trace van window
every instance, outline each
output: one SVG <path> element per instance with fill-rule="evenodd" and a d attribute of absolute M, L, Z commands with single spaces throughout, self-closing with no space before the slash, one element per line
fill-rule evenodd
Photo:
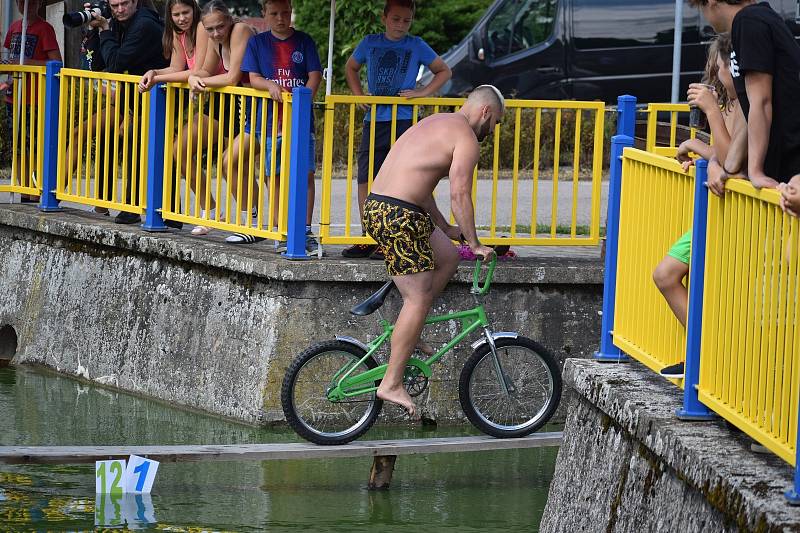
<path fill-rule="evenodd" d="M 489 57 L 496 59 L 534 46 L 547 40 L 553 32 L 557 12 L 558 0 L 507 0 L 495 13 L 487 25 L 487 40 Z"/>
<path fill-rule="evenodd" d="M 659 45 L 672 45 L 674 41 L 674 21 L 675 5 L 674 0 L 574 0 L 573 26 L 574 46 L 579 49 L 617 48 Z M 684 15 L 683 42 L 698 42 L 698 12 L 684 3 Z"/>

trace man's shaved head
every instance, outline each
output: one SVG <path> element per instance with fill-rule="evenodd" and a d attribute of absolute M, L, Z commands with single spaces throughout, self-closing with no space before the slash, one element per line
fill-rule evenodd
<path fill-rule="evenodd" d="M 481 85 L 474 89 L 470 94 L 467 101 L 478 105 L 488 105 L 494 108 L 501 116 L 504 112 L 505 108 L 505 100 L 500 91 L 494 85 Z"/>

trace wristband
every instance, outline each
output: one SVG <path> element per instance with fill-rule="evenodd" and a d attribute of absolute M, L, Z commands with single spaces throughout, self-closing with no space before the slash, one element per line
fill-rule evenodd
<path fill-rule="evenodd" d="M 737 171 L 728 171 L 724 165 L 724 163 L 720 163 L 720 165 L 724 173 L 729 176 L 732 175 L 738 174 L 739 173 L 738 169 Z"/>

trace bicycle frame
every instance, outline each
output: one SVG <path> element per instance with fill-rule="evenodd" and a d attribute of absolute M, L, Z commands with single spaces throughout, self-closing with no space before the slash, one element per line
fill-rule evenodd
<path fill-rule="evenodd" d="M 490 264 L 483 287 L 478 286 L 480 263 L 476 264 L 472 293 L 476 301 L 477 306 L 469 310 L 427 317 L 424 323 L 426 325 L 458 319 L 461 323 L 461 331 L 445 345 L 424 361 L 415 357 L 410 358 L 407 365 L 417 367 L 427 379 L 432 375 L 431 366 L 465 338 L 479 328 L 483 328 L 488 341 L 493 345 L 493 339 L 484 305 L 477 297 L 488 292 L 496 260 L 496 256 Z M 382 319 L 380 323 L 383 333 L 368 343 L 367 353 L 356 362 L 340 369 L 331 380 L 337 384 L 327 392 L 328 399 L 333 402 L 375 391 L 379 388 L 372 383 L 384 377 L 388 364 L 385 363 L 375 368 L 353 375 L 356 368 L 373 355 L 386 343 L 394 330 L 394 325 Z"/>

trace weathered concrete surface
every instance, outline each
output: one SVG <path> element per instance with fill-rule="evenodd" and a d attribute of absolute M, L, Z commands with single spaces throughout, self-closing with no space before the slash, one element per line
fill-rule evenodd
<path fill-rule="evenodd" d="M 291 263 L 268 251 L 268 246 L 234 247 L 213 239 L 189 238 L 187 232 L 150 234 L 77 211 L 43 215 L 31 206 L 12 205 L 0 208 L 0 325 L 11 324 L 18 335 L 18 349 L 13 363 L 45 365 L 63 373 L 251 423 L 281 420 L 279 386 L 290 360 L 312 342 L 331 338 L 337 333 L 363 338 L 378 331 L 374 317 L 355 319 L 346 311 L 374 291 L 386 278 L 382 261 L 348 261 L 337 257 Z M 602 289 L 602 268 L 597 260 L 525 259 L 501 264 L 487 308 L 498 330 L 515 330 L 539 341 L 560 357 L 590 355 L 598 338 Z M 456 379 L 470 347 L 465 345 L 454 357 L 445 357 L 438 378 L 418 400 L 426 415 L 434 419 L 460 418 Z M 471 269 L 466 263 L 435 308 L 438 313 L 472 306 L 465 281 L 471 280 Z M 455 323 L 446 323 L 423 333 L 434 345 L 455 331 Z M 392 320 L 399 309 L 399 297 L 391 296 L 382 312 Z"/>
<path fill-rule="evenodd" d="M 564 437 L 540 530 L 546 532 L 604 531 L 609 532 L 647 532 L 800 531 L 800 509 L 789 506 L 782 495 L 792 484 L 792 468 L 775 456 L 752 454 L 747 438 L 730 430 L 721 422 L 681 422 L 673 413 L 682 403 L 682 394 L 679 389 L 639 364 L 605 364 L 571 358 L 566 364 L 564 377 L 570 403 Z"/>

